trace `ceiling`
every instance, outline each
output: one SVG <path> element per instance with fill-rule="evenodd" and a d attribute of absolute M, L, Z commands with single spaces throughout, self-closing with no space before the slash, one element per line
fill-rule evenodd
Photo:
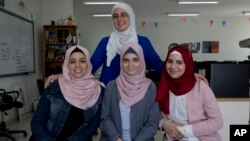
<path fill-rule="evenodd" d="M 129 4 L 134 10 L 136 17 L 150 17 L 148 18 L 157 17 L 166 17 L 167 15 L 163 13 L 172 12 L 200 12 L 200 16 L 219 17 L 228 17 L 243 16 L 241 12 L 244 11 L 250 11 L 250 0 L 219 0 L 219 4 L 213 5 L 179 5 L 177 4 L 177 0 L 117 0 L 117 1 L 121 1 Z M 84 6 L 83 1 L 114 1 L 116 0 L 74 0 L 74 5 L 75 9 L 77 6 L 77 12 L 80 12 L 83 17 L 88 16 L 86 17 L 90 17 L 92 13 L 108 13 L 112 10 L 112 5 L 85 5 Z"/>

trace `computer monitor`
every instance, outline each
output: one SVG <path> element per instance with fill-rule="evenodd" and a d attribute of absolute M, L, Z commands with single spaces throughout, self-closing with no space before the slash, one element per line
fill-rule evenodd
<path fill-rule="evenodd" d="M 210 86 L 214 93 L 217 98 L 249 98 L 249 88 L 250 70 L 250 64 L 246 63 L 237 64 L 233 63 L 234 64 L 226 63 L 214 63 L 216 64 L 211 64 L 211 71 Z"/>

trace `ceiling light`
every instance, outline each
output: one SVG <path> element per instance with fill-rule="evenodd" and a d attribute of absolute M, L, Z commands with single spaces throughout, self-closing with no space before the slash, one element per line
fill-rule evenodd
<path fill-rule="evenodd" d="M 114 5 L 120 3 L 118 2 L 93 2 L 89 1 L 88 3 L 87 1 L 83 3 L 86 5 Z"/>
<path fill-rule="evenodd" d="M 199 16 L 200 13 L 167 13 L 168 16 Z"/>
<path fill-rule="evenodd" d="M 96 17 L 111 17 L 113 15 L 109 14 L 94 14 L 91 16 Z"/>
<path fill-rule="evenodd" d="M 210 0 L 178 0 L 178 4 L 218 4 L 219 2 L 218 1 Z"/>
<path fill-rule="evenodd" d="M 249 16 L 250 15 L 250 11 L 243 11 L 242 14 L 246 16 Z"/>

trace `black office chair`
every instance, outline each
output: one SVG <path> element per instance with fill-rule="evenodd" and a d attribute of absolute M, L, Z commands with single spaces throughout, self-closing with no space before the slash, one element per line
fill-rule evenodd
<path fill-rule="evenodd" d="M 44 90 L 44 83 L 43 79 L 37 79 L 36 83 L 37 83 L 38 90 L 40 95 L 42 95 L 42 94 Z"/>
<path fill-rule="evenodd" d="M 23 133 L 24 138 L 26 135 L 27 137 L 27 132 L 24 130 L 10 130 L 6 128 L 6 124 L 4 120 L 4 116 L 7 115 L 9 115 L 4 111 L 14 108 L 20 108 L 24 105 L 22 103 L 17 101 L 17 99 L 19 95 L 18 91 L 11 91 L 7 92 L 3 89 L 0 89 L 0 107 L 1 115 L 0 132 L 0 137 L 6 137 L 10 139 L 12 140 L 10 141 L 15 141 L 15 138 L 10 134 Z M 8 94 L 16 94 L 16 97 L 14 98 L 10 95 Z"/>

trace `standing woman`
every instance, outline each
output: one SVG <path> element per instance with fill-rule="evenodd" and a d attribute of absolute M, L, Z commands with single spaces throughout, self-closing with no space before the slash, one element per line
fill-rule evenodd
<path fill-rule="evenodd" d="M 92 73 L 95 73 L 102 65 L 102 70 L 101 74 L 100 81 L 106 84 L 110 81 L 115 79 L 120 73 L 120 51 L 122 47 L 125 43 L 132 42 L 140 44 L 142 48 L 146 65 L 151 69 L 153 69 L 159 74 L 160 74 L 163 66 L 163 62 L 158 55 L 154 49 L 149 39 L 146 37 L 138 35 L 136 31 L 135 16 L 132 8 L 128 4 L 124 3 L 120 3 L 115 5 L 112 9 L 112 16 L 113 26 L 114 31 L 110 34 L 112 35 L 102 38 L 95 50 L 91 58 L 91 62 L 93 66 Z"/>
<path fill-rule="evenodd" d="M 63 75 L 60 76 L 58 80 L 54 81 L 43 93 L 40 100 L 36 111 L 31 122 L 31 126 L 32 134 L 31 140 L 36 141 L 90 141 L 96 130 L 99 125 L 100 120 L 101 106 L 103 89 L 98 81 L 94 80 L 92 73 L 91 75 L 92 66 L 89 59 L 89 53 L 86 48 L 79 46 L 74 46 L 67 49 L 63 67 Z"/>
<path fill-rule="evenodd" d="M 160 82 L 159 82 L 156 100 L 158 101 L 160 106 L 160 110 L 162 114 L 162 118 L 159 125 L 163 132 L 165 132 L 165 140 L 171 140 L 200 141 L 220 141 L 221 139 L 218 130 L 222 128 L 223 124 L 223 120 L 221 115 L 220 110 L 215 97 L 211 89 L 204 81 L 200 80 L 196 80 L 194 74 L 194 64 L 192 56 L 192 53 L 188 50 L 188 46 L 186 44 L 182 45 L 177 44 L 170 49 L 169 49 L 167 57 L 165 63 L 165 67 L 161 75 Z"/>
<path fill-rule="evenodd" d="M 104 96 L 103 101 L 101 119 L 101 141 L 153 141 L 155 133 L 157 132 L 159 120 L 159 109 L 158 104 L 155 100 L 156 92 L 156 87 L 154 83 L 149 79 L 145 77 L 145 68 L 146 68 L 142 49 L 140 45 L 135 43 L 126 43 L 121 49 L 121 71 L 119 76 L 114 80 L 108 83 L 106 87 Z"/>

